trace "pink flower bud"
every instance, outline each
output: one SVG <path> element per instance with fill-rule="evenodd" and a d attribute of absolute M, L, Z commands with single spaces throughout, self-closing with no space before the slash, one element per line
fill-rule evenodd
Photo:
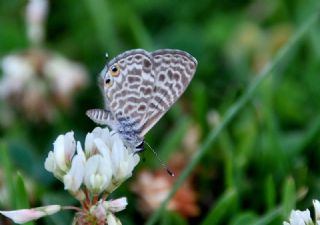
<path fill-rule="evenodd" d="M 48 206 L 41 207 L 30 209 L 25 209 L 10 211 L 0 211 L 1 214 L 9 218 L 15 222 L 16 223 L 21 224 L 34 220 L 36 220 L 42 217 L 49 215 L 51 215 L 61 210 L 61 206 L 59 205 L 50 205 Z"/>
<path fill-rule="evenodd" d="M 106 204 L 107 202 L 107 207 L 109 211 L 113 212 L 117 212 L 121 211 L 125 209 L 128 203 L 126 198 L 124 197 L 118 199 L 107 201 Z"/>

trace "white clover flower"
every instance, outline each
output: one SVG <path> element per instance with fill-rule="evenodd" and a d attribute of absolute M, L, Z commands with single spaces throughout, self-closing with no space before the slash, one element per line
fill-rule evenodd
<path fill-rule="evenodd" d="M 71 132 L 69 132 L 64 135 L 59 135 L 53 145 L 54 145 L 54 150 L 49 152 L 49 154 L 45 162 L 45 167 L 48 171 L 53 173 L 57 178 L 61 179 L 63 175 L 65 175 L 68 171 L 70 169 L 71 161 L 76 149 L 76 143 L 74 138 L 74 134 L 71 130 Z"/>
<path fill-rule="evenodd" d="M 297 210 L 292 210 L 290 214 L 289 221 L 290 222 L 283 222 L 283 225 L 312 225 L 317 224 L 315 225 L 320 225 L 319 217 L 320 213 L 320 204 L 318 200 L 313 200 L 313 203 L 315 210 L 316 223 L 313 222 L 311 217 L 310 215 L 310 211 L 307 209 L 303 211 Z"/>
<path fill-rule="evenodd" d="M 129 150 L 125 148 L 123 143 L 118 135 L 115 135 L 114 140 L 112 147 L 111 157 L 112 161 L 113 177 L 119 182 L 120 182 L 126 179 L 132 175 L 133 170 L 140 160 L 139 155 L 133 153 Z"/>
<path fill-rule="evenodd" d="M 291 212 L 289 222 L 291 223 L 284 222 L 284 225 L 306 225 L 313 224 L 310 216 L 310 212 L 308 209 L 304 211 L 296 210 L 294 210 Z"/>
<path fill-rule="evenodd" d="M 85 141 L 85 154 L 83 151 L 80 143 L 77 144 L 77 154 L 75 157 L 75 141 L 73 132 L 69 132 L 64 135 L 59 135 L 54 144 L 54 150 L 50 151 L 45 163 L 45 168 L 50 172 L 63 181 L 65 185 L 65 189 L 75 192 L 79 190 L 83 181 L 87 188 L 95 194 L 99 194 L 105 191 L 110 192 L 114 191 L 121 183 L 132 175 L 132 171 L 138 163 L 140 159 L 138 155 L 133 153 L 125 147 L 122 141 L 118 135 L 110 133 L 109 129 L 97 127 L 92 132 L 87 134 Z"/>
<path fill-rule="evenodd" d="M 69 190 L 74 193 L 78 191 L 82 183 L 84 178 L 85 168 L 86 159 L 84 154 L 80 143 L 78 141 L 77 148 L 77 155 L 73 157 L 72 161 L 71 168 L 68 172 L 63 178 L 64 186 L 65 184 L 65 189 Z"/>
<path fill-rule="evenodd" d="M 100 139 L 106 146 L 108 149 L 108 151 L 111 151 L 111 149 L 114 137 L 113 139 L 111 136 L 111 134 L 108 128 L 105 128 L 103 129 L 99 127 L 96 127 L 92 132 L 87 134 L 85 141 L 85 152 L 87 156 L 90 156 L 95 154 L 102 153 L 97 147 L 95 143 L 96 138 L 97 139 Z M 102 151 L 105 151 L 105 149 L 102 149 Z"/>
<path fill-rule="evenodd" d="M 125 180 L 131 176 L 133 170 L 138 163 L 140 159 L 139 155 L 135 154 L 124 146 L 123 142 L 117 134 L 109 132 L 108 128 L 104 128 L 96 127 L 92 132 L 87 134 L 85 141 L 85 152 L 87 157 L 94 155 L 99 154 L 103 156 L 107 159 L 111 158 L 109 162 L 112 167 L 112 176 L 113 181 L 107 189 L 110 193 L 119 185 Z"/>
<path fill-rule="evenodd" d="M 80 201 L 82 206 L 87 206 L 82 209 L 72 206 L 63 208 L 73 209 L 77 210 L 75 218 L 75 223 L 82 224 L 89 219 L 96 224 L 121 225 L 120 221 L 114 214 L 125 209 L 128 204 L 126 198 L 121 198 L 114 200 L 105 201 L 109 194 L 113 191 L 125 180 L 131 176 L 133 170 L 140 160 L 139 156 L 126 148 L 121 139 L 117 134 L 110 132 L 108 128 L 102 128 L 98 127 L 86 135 L 84 152 L 80 142 L 75 143 L 74 133 L 70 132 L 58 136 L 54 143 L 54 150 L 50 151 L 45 162 L 45 168 L 63 182 L 65 187 L 74 197 Z"/>
<path fill-rule="evenodd" d="M 34 220 L 44 216 L 50 215 L 64 209 L 69 209 L 76 210 L 77 212 L 74 220 L 75 224 L 87 224 L 85 221 L 91 220 L 95 224 L 121 225 L 120 221 L 114 214 L 125 209 L 128 204 L 126 198 L 121 198 L 107 201 L 105 200 L 111 192 L 115 190 L 123 181 L 132 175 L 132 171 L 139 161 L 139 156 L 133 153 L 125 147 L 119 136 L 110 133 L 108 128 L 96 128 L 86 136 L 85 145 L 85 153 L 83 150 L 80 142 L 76 142 L 72 131 L 58 137 L 55 141 L 53 151 L 50 151 L 45 162 L 45 167 L 48 171 L 53 173 L 56 177 L 64 183 L 65 187 L 75 198 L 81 202 L 82 208 L 71 206 L 63 206 L 55 205 L 30 209 L 25 209 L 13 211 L 0 211 L 0 213 L 10 218 L 17 223 L 23 223 Z"/>
<path fill-rule="evenodd" d="M 95 155 L 91 157 L 90 157 L 86 163 L 84 181 L 84 183 L 89 190 L 93 193 L 95 194 L 99 194 L 107 189 L 111 182 L 112 172 L 112 170 L 110 162 L 110 158 L 104 157 L 100 155 Z"/>

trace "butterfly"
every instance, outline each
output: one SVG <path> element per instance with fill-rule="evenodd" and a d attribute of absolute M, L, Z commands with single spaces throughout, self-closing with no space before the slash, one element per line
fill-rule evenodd
<path fill-rule="evenodd" d="M 162 49 L 151 52 L 141 49 L 135 49 L 126 51 L 109 61 L 101 72 L 98 80 L 105 100 L 105 109 L 91 109 L 86 112 L 86 115 L 97 124 L 106 125 L 118 133 L 127 147 L 131 148 L 135 153 L 144 150 L 144 136 L 160 119 L 184 92 L 192 79 L 197 67 L 197 60 L 188 53 L 180 50 L 170 49 Z"/>

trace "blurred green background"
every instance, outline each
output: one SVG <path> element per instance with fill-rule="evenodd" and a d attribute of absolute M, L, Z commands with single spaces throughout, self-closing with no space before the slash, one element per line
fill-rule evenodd
<path fill-rule="evenodd" d="M 111 58 L 128 49 L 141 48 L 151 51 L 162 48 L 175 48 L 187 51 L 198 60 L 198 68 L 194 78 L 184 95 L 147 135 L 146 139 L 167 163 L 176 153 L 182 152 L 186 164 L 193 159 L 192 155 L 199 149 L 211 130 L 223 120 L 223 116 L 236 102 L 259 72 L 263 69 L 311 15 L 319 11 L 319 1 L 288 0 L 188 1 L 167 0 L 157 1 L 135 0 L 130 1 L 116 0 L 77 0 L 59 1 L 50 1 L 49 12 L 45 30 L 46 38 L 42 48 L 49 49 L 85 66 L 89 75 L 86 87 L 78 90 L 72 97 L 70 107 L 56 107 L 52 121 L 35 121 L 26 117 L 24 111 L 11 106 L 9 99 L 1 100 L 1 114 L 4 108 L 9 109 L 11 122 L 0 124 L 0 170 L 0 210 L 28 207 L 20 202 L 27 202 L 33 207 L 49 204 L 77 204 L 64 190 L 62 184 L 45 171 L 43 163 L 56 137 L 72 129 L 77 139 L 83 141 L 86 134 L 96 126 L 85 116 L 86 109 L 103 107 L 103 100 L 95 81 L 106 60 L 104 56 L 106 51 Z M 193 190 L 196 194 L 195 204 L 199 210 L 196 216 L 184 215 L 175 211 L 166 211 L 160 214 L 159 224 L 202 224 L 206 225 L 223 224 L 282 224 L 293 208 L 304 209 L 311 206 L 312 199 L 319 199 L 320 191 L 320 74 L 320 24 L 319 19 L 303 37 L 291 47 L 289 54 L 282 58 L 272 73 L 259 87 L 245 106 L 219 135 L 217 139 L 190 175 Z M 27 1 L 0 1 L 0 58 L 31 48 L 27 35 L 24 17 Z M 130 187 L 140 170 L 164 170 L 148 149 L 143 155 L 145 159 L 134 172 L 133 177 L 114 193 L 114 197 L 127 196 L 129 200 L 128 209 L 118 214 L 123 224 L 144 224 L 149 218 L 140 210 L 139 195 L 132 192 Z M 35 224 L 70 224 L 72 213 L 64 212 L 35 222 Z M 22 181 L 22 176 L 29 194 L 23 200 L 23 188 L 19 191 L 18 183 Z M 0 224 L 10 224 L 1 217 Z"/>

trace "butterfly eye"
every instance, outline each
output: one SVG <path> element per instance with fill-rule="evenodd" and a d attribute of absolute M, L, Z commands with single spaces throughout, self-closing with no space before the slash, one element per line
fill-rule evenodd
<path fill-rule="evenodd" d="M 113 83 L 111 79 L 110 78 L 106 78 L 108 79 L 105 79 L 105 84 L 107 87 L 111 87 L 112 83 Z"/>
<path fill-rule="evenodd" d="M 112 65 L 109 70 L 111 76 L 115 77 L 119 75 L 120 71 L 120 67 L 116 64 L 114 65 Z"/>

